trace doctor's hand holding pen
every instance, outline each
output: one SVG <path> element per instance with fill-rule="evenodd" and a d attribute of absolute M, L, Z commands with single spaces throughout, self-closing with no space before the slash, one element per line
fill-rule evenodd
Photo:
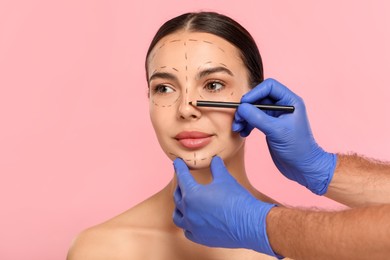
<path fill-rule="evenodd" d="M 184 229 L 186 237 L 195 242 L 208 246 L 234 248 L 248 248 L 280 258 L 284 256 L 299 259 L 388 259 L 390 252 L 390 165 L 354 155 L 338 155 L 324 151 L 316 142 L 311 131 L 303 100 L 282 84 L 272 79 L 267 79 L 242 97 L 240 106 L 238 107 L 232 129 L 246 137 L 256 127 L 265 134 L 272 158 L 279 171 L 288 178 L 304 186 L 317 195 L 323 195 L 351 207 L 346 210 L 331 212 L 314 211 L 283 207 L 261 201 L 255 198 L 238 183 L 229 173 L 219 157 L 213 158 L 211 165 L 213 180 L 210 184 L 204 185 L 199 184 L 192 178 L 186 165 L 181 159 L 176 159 L 174 163 L 178 184 L 174 199 L 176 206 L 174 217 L 175 224 Z M 262 111 L 253 104 L 291 105 L 295 107 L 294 113 L 285 113 L 278 111 Z"/>

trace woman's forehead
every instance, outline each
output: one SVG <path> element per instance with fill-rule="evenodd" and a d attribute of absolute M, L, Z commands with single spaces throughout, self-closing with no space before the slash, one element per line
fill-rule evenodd
<path fill-rule="evenodd" d="M 149 66 L 155 67 L 156 66 L 168 66 L 167 62 L 172 64 L 177 63 L 186 63 L 190 60 L 192 65 L 201 63 L 212 62 L 225 62 L 229 63 L 238 61 L 242 64 L 238 49 L 233 45 L 224 39 L 218 36 L 212 34 L 200 32 L 195 32 L 182 31 L 166 36 L 157 43 L 150 55 L 149 60 Z"/>

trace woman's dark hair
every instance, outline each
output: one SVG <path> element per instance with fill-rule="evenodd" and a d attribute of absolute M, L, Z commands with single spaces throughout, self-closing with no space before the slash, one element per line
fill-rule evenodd
<path fill-rule="evenodd" d="M 149 55 L 157 43 L 164 37 L 177 31 L 184 29 L 193 32 L 201 32 L 213 34 L 226 40 L 239 49 L 243 62 L 249 73 L 249 82 L 252 88 L 264 80 L 262 60 L 257 46 L 253 38 L 247 30 L 234 20 L 224 15 L 213 12 L 198 12 L 196 13 L 187 13 L 176 17 L 164 23 L 159 29 L 155 35 L 149 47 L 146 57 L 145 67 L 147 72 L 147 64 Z"/>

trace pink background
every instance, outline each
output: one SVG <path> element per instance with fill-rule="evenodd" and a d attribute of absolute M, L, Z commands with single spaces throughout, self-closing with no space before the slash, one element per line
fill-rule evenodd
<path fill-rule="evenodd" d="M 389 160 L 390 132 L 388 109 L 390 97 L 390 4 L 386 1 L 242 1 L 190 1 L 176 0 L 154 1 L 42 1 L 2 1 L 0 5 L 0 203 L 1 207 L 0 236 L 0 259 L 64 259 L 72 239 L 82 230 L 122 212 L 161 189 L 173 175 L 171 162 L 162 153 L 149 120 L 147 93 L 144 68 L 144 57 L 150 41 L 158 27 L 167 19 L 187 11 L 207 10 L 218 11 L 231 16 L 247 28 L 257 41 L 263 58 L 266 77 L 273 77 L 284 83 L 305 99 L 314 135 L 324 149 L 334 152 L 346 152 L 353 151 L 383 160 Z M 316 196 L 282 177 L 274 167 L 267 150 L 262 134 L 255 132 L 249 137 L 247 151 L 248 170 L 250 178 L 258 189 L 283 203 L 307 207 L 340 208 L 338 204 Z"/>

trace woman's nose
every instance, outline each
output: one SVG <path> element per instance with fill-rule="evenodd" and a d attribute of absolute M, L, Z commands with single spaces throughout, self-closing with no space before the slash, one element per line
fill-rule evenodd
<path fill-rule="evenodd" d="M 196 99 L 196 95 L 193 95 L 188 92 L 190 91 L 185 91 L 183 96 L 182 97 L 179 102 L 178 111 L 178 117 L 181 119 L 191 119 L 189 120 L 199 119 L 201 116 L 201 111 L 195 106 L 189 103 L 189 102 L 197 100 Z"/>

